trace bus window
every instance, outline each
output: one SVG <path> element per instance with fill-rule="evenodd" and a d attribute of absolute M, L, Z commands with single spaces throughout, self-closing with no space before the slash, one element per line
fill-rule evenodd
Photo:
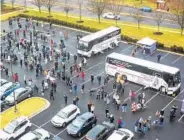
<path fill-rule="evenodd" d="M 176 86 L 181 82 L 180 73 L 181 72 L 177 72 L 174 76 L 173 81 L 174 85 Z"/>
<path fill-rule="evenodd" d="M 89 49 L 88 46 L 83 44 L 84 43 L 79 43 L 78 48 L 80 50 L 82 50 L 88 52 Z"/>

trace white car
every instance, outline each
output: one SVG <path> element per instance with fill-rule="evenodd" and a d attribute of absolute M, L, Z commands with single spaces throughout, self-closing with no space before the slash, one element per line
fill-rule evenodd
<path fill-rule="evenodd" d="M 109 19 L 120 20 L 120 15 L 116 15 L 110 12 L 106 13 L 105 13 L 101 16 L 104 18 Z"/>
<path fill-rule="evenodd" d="M 0 86 L 2 86 L 7 83 L 8 83 L 8 81 L 4 79 L 0 79 Z"/>
<path fill-rule="evenodd" d="M 46 130 L 39 128 L 33 131 L 29 132 L 21 137 L 19 140 L 46 140 L 50 138 L 50 136 L 49 132 L 46 131 Z"/>
<path fill-rule="evenodd" d="M 29 117 L 22 116 L 14 120 L 9 123 L 1 130 L 0 131 L 0 140 L 12 140 L 16 138 L 25 132 L 28 131 L 31 126 L 31 124 L 28 118 Z"/>
<path fill-rule="evenodd" d="M 67 106 L 60 111 L 51 119 L 51 123 L 56 127 L 65 127 L 67 124 L 68 123 L 73 120 L 80 114 L 80 109 L 76 106 L 77 105 L 71 104 Z"/>
<path fill-rule="evenodd" d="M 113 130 L 115 131 L 109 136 L 107 140 L 132 140 L 134 137 L 134 133 L 131 131 L 127 129 L 121 128 L 117 130 Z"/>

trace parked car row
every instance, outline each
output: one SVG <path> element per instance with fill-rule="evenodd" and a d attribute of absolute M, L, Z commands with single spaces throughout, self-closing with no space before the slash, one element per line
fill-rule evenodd
<path fill-rule="evenodd" d="M 0 79 L 0 85 L 1 83 L 0 90 L 0 94 L 1 104 L 5 105 L 9 105 L 10 106 L 15 104 L 15 100 L 18 103 L 32 96 L 33 96 L 33 90 L 29 87 L 22 87 L 21 88 L 20 83 L 16 82 L 17 83 L 9 82 L 8 81 L 4 79 Z"/>

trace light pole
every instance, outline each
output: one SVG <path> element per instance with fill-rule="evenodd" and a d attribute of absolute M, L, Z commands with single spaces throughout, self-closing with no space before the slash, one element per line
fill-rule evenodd
<path fill-rule="evenodd" d="M 17 113 L 18 109 L 17 111 L 17 103 L 15 95 L 15 92 L 13 90 L 14 102 L 14 113 Z M 12 84 L 14 84 L 13 74 L 12 63 L 12 57 L 14 56 L 10 55 L 10 65 L 12 78 Z"/>

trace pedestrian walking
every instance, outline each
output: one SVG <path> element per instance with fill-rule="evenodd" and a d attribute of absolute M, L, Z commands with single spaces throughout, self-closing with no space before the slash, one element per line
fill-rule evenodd
<path fill-rule="evenodd" d="M 72 83 L 73 83 L 71 79 L 69 83 L 70 90 L 68 91 L 72 92 Z"/>
<path fill-rule="evenodd" d="M 5 73 L 8 78 L 8 68 L 5 68 Z"/>
<path fill-rule="evenodd" d="M 81 75 L 82 81 L 84 81 L 85 76 L 85 72 L 83 71 L 82 70 Z"/>
<path fill-rule="evenodd" d="M 67 105 L 67 101 L 68 99 L 67 95 L 64 95 L 64 99 L 65 105 Z"/>
<path fill-rule="evenodd" d="M 22 69 L 23 60 L 21 59 L 20 59 L 20 65 Z"/>
<path fill-rule="evenodd" d="M 105 111 L 106 118 L 108 118 L 109 114 L 109 111 L 108 106 Z"/>
<path fill-rule="evenodd" d="M 109 118 L 110 122 L 110 123 L 114 123 L 114 115 L 112 113 Z"/>
<path fill-rule="evenodd" d="M 74 84 L 74 94 L 77 95 L 77 84 Z"/>
<path fill-rule="evenodd" d="M 70 53 L 68 51 L 67 56 L 67 61 L 71 60 L 70 59 Z"/>
<path fill-rule="evenodd" d="M 117 120 L 118 128 L 118 129 L 121 128 L 122 121 L 122 117 L 121 117 Z"/>
<path fill-rule="evenodd" d="M 84 92 L 85 85 L 83 84 L 82 83 L 81 90 L 82 95 Z"/>
<path fill-rule="evenodd" d="M 55 81 L 53 84 L 53 90 L 55 94 L 56 92 L 57 85 Z"/>
<path fill-rule="evenodd" d="M 113 89 L 115 92 L 116 88 L 116 81 L 114 79 L 113 85 Z"/>
<path fill-rule="evenodd" d="M 93 84 L 94 80 L 94 75 L 91 75 L 91 84 Z"/>
<path fill-rule="evenodd" d="M 79 72 L 83 71 L 82 70 L 82 63 L 79 63 Z"/>
<path fill-rule="evenodd" d="M 54 100 L 54 94 L 52 89 L 50 92 L 50 100 Z"/>
<path fill-rule="evenodd" d="M 157 62 L 160 63 L 161 57 L 160 53 L 158 56 L 157 54 Z"/>
<path fill-rule="evenodd" d="M 73 71 L 73 66 L 70 66 L 70 74 L 72 77 Z"/>
<path fill-rule="evenodd" d="M 101 84 L 101 76 L 99 76 L 97 77 L 98 83 L 100 86 Z"/>
<path fill-rule="evenodd" d="M 87 106 L 88 108 L 88 112 L 91 112 L 91 107 L 92 103 L 89 99 Z"/>
<path fill-rule="evenodd" d="M 94 113 L 95 107 L 93 103 L 91 106 L 91 113 Z"/>
<path fill-rule="evenodd" d="M 74 55 L 74 64 L 76 64 L 77 60 L 77 55 Z"/>
<path fill-rule="evenodd" d="M 122 111 L 122 112 L 126 112 L 127 110 L 127 105 L 128 107 L 127 103 L 124 102 L 121 107 Z"/>

